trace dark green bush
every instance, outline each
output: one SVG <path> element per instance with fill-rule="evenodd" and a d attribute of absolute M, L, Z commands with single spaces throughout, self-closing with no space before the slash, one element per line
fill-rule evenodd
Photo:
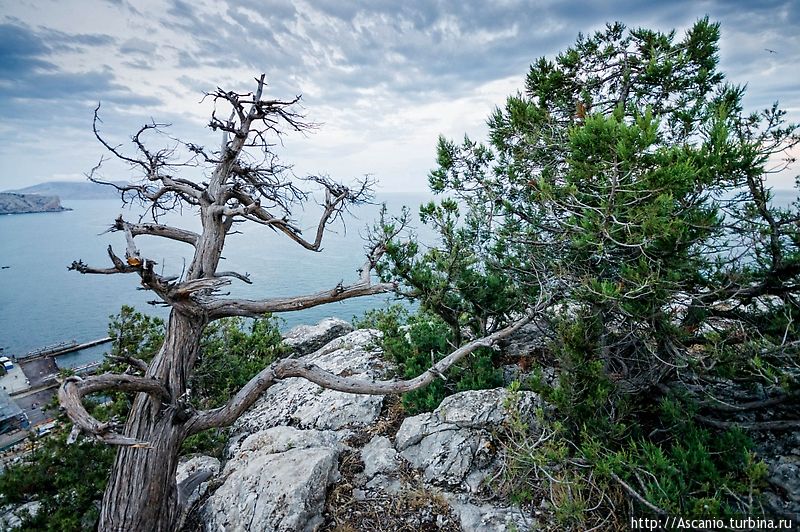
<path fill-rule="evenodd" d="M 384 356 L 398 365 L 397 376 L 404 379 L 412 378 L 422 373 L 454 349 L 452 328 L 436 315 L 425 311 L 410 312 L 399 304 L 385 308 L 368 311 L 363 317 L 354 320 L 357 326 L 377 328 L 383 332 L 382 345 Z M 426 387 L 403 395 L 403 405 L 409 414 L 434 410 L 446 396 L 463 390 L 495 388 L 502 385 L 502 372 L 495 367 L 494 354 L 490 349 L 479 349 L 449 371 L 446 376 L 447 380 L 437 379 Z"/>

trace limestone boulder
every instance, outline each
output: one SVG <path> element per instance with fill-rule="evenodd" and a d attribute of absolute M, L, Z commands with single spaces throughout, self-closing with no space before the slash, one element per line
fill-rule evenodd
<path fill-rule="evenodd" d="M 504 532 L 510 530 L 515 530 L 519 532 L 524 532 L 536 529 L 537 522 L 517 508 L 475 502 L 460 494 L 444 494 L 450 507 L 458 518 L 463 532 Z"/>
<path fill-rule="evenodd" d="M 361 459 L 364 464 L 364 470 L 363 475 L 366 480 L 372 479 L 376 474 L 383 473 L 391 473 L 395 471 L 399 468 L 400 462 L 399 454 L 392 445 L 390 440 L 384 436 L 374 436 L 361 450 Z"/>
<path fill-rule="evenodd" d="M 266 530 L 283 532 L 313 531 L 321 524 L 327 489 L 338 477 L 337 463 L 342 447 L 336 434 L 312 430 L 299 430 L 291 427 L 279 426 L 251 435 L 237 445 L 233 456 L 226 464 L 220 477 L 222 484 L 203 505 L 202 516 L 207 531 L 223 532 Z"/>
<path fill-rule="evenodd" d="M 381 412 L 383 396 L 352 394 L 324 389 L 302 378 L 292 378 L 283 380 L 269 388 L 255 404 L 235 423 L 233 432 L 240 437 L 274 426 L 284 425 L 321 430 L 335 430 L 365 427 L 375 422 Z M 384 378 L 389 366 L 383 359 L 379 346 L 380 332 L 369 328 L 351 332 L 328 343 L 322 348 L 302 358 L 338 375 L 372 380 Z"/>
<path fill-rule="evenodd" d="M 291 329 L 283 335 L 283 341 L 285 345 L 292 349 L 294 356 L 303 356 L 311 353 L 321 348 L 333 340 L 354 331 L 354 327 L 348 322 L 338 318 L 329 317 L 322 320 L 318 323 L 314 325 L 299 325 Z"/>
<path fill-rule="evenodd" d="M 462 392 L 446 398 L 435 411 L 405 419 L 395 437 L 395 447 L 412 466 L 421 470 L 425 481 L 436 485 L 476 492 L 485 478 L 497 467 L 493 445 L 496 430 L 502 427 L 509 414 L 507 409 L 508 391 L 502 388 L 491 390 L 475 390 Z M 514 408 L 518 409 L 521 415 L 529 416 L 533 409 L 541 404 L 539 396 L 532 392 L 520 392 Z"/>

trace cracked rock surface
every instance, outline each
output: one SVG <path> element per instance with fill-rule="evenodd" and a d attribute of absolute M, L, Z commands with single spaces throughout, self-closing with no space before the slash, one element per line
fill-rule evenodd
<path fill-rule="evenodd" d="M 505 405 L 508 393 L 505 389 L 467 391 L 448 396 L 434 412 L 422 414 L 405 419 L 395 438 L 395 446 L 402 456 L 414 467 L 422 470 L 426 481 L 446 487 L 465 489 L 475 493 L 482 482 L 496 467 L 492 450 L 493 431 L 498 429 L 507 416 Z M 530 413 L 540 402 L 538 395 L 532 392 L 521 392 L 520 411 L 523 415 Z"/>
<path fill-rule="evenodd" d="M 204 530 L 218 532 L 259 530 L 296 531 L 356 529 L 470 531 L 531 530 L 534 524 L 520 511 L 486 497 L 485 480 L 499 468 L 495 439 L 508 417 L 509 392 L 505 389 L 466 391 L 447 397 L 435 411 L 403 419 L 393 417 L 382 396 L 356 395 L 327 390 L 297 377 L 274 384 L 235 425 L 226 452 L 227 461 L 210 483 L 219 487 L 198 504 Z M 368 379 L 385 379 L 390 367 L 379 348 L 380 332 L 373 330 L 356 330 L 337 337 L 303 358 L 339 375 Z M 518 415 L 528 416 L 542 403 L 538 395 L 529 391 L 515 394 L 515 407 Z M 181 478 L 200 478 L 206 486 L 205 471 L 214 470 L 211 461 L 184 465 Z"/>
<path fill-rule="evenodd" d="M 249 434 L 272 426 L 285 425 L 322 430 L 338 430 L 349 427 L 364 427 L 374 422 L 380 413 L 384 397 L 372 395 L 352 394 L 325 389 L 302 378 L 290 378 L 277 383 L 267 390 L 248 412 L 243 415 L 234 425 L 234 432 L 240 436 Z M 377 330 L 364 329 L 354 331 L 334 340 L 315 352 L 302 358 L 336 374 L 356 378 L 381 379 L 389 367 L 381 358 L 377 347 L 380 334 Z"/>

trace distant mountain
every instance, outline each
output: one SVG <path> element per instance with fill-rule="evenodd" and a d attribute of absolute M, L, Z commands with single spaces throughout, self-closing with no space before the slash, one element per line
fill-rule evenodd
<path fill-rule="evenodd" d="M 29 194 L 0 193 L 0 214 L 15 214 L 45 212 L 57 212 L 71 210 L 61 206 L 60 201 L 58 196 L 49 195 Z"/>
<path fill-rule="evenodd" d="M 25 194 L 37 194 L 51 196 L 58 196 L 62 199 L 119 199 L 119 194 L 113 187 L 92 182 L 88 181 L 54 181 L 42 183 L 24 188 L 15 190 L 5 191 L 10 193 Z M 116 184 L 123 185 L 123 181 Z"/>

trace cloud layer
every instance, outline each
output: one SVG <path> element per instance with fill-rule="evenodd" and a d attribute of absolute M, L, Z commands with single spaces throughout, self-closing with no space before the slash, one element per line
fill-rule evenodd
<path fill-rule="evenodd" d="M 203 128 L 208 116 L 208 103 L 200 104 L 203 92 L 218 87 L 248 91 L 253 76 L 266 71 L 274 95 L 282 98 L 302 93 L 309 118 L 324 125 L 313 136 L 287 139 L 286 158 L 301 172 L 326 172 L 341 178 L 373 173 L 385 190 L 424 190 L 437 135 L 482 134 L 487 113 L 521 85 L 529 64 L 541 55 L 552 55 L 572 43 L 579 32 L 587 33 L 613 20 L 665 30 L 675 28 L 681 32 L 703 15 L 722 22 L 722 68 L 733 83 L 748 83 L 748 105 L 760 108 L 779 98 L 794 121 L 800 121 L 800 9 L 793 1 L 743 2 L 684 1 L 656 3 L 621 1 L 611 6 L 573 1 L 420 2 L 361 1 L 357 2 L 249 0 L 235 2 L 187 1 L 129 3 L 125 1 L 38 0 L 5 8 L 0 23 L 0 152 L 4 162 L 0 188 L 13 188 L 65 175 L 74 177 L 93 167 L 102 152 L 91 134 L 92 110 L 102 100 L 103 131 L 119 142 L 150 118 L 173 123 L 174 134 L 199 142 L 213 141 Z"/>

